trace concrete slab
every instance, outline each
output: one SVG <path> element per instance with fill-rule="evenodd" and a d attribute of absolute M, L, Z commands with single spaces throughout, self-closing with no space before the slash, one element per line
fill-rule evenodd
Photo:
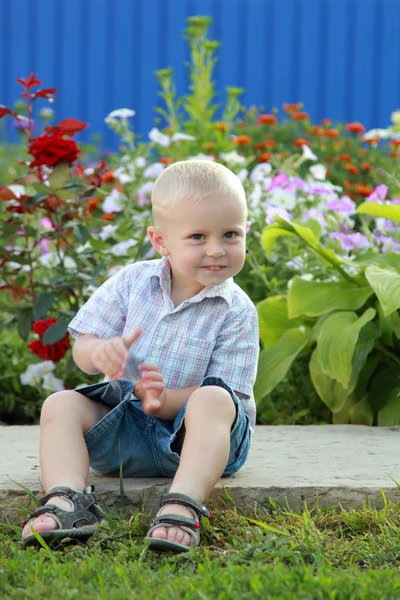
<path fill-rule="evenodd" d="M 400 482 L 400 468 L 398 456 L 400 441 L 400 427 L 380 428 L 347 425 L 339 426 L 258 426 L 249 458 L 244 468 L 234 476 L 221 480 L 212 496 L 216 499 L 223 497 L 223 486 L 238 504 L 243 507 L 266 502 L 269 497 L 280 503 L 286 503 L 292 508 L 300 507 L 305 501 L 310 507 L 318 503 L 322 506 L 341 504 L 346 508 L 360 508 L 365 499 L 378 507 L 383 505 L 381 488 L 389 499 L 400 500 L 400 490 L 393 479 Z M 39 426 L 6 426 L 0 428 L 0 518 L 8 513 L 8 509 L 14 511 L 27 501 L 28 496 L 21 486 L 40 494 L 42 490 L 38 455 Z M 160 497 L 169 487 L 170 479 L 124 479 L 124 492 L 129 509 L 137 507 L 153 510 L 158 504 Z M 110 506 L 121 504 L 119 479 L 103 478 L 91 474 L 89 482 L 95 485 L 99 496 L 104 504 Z"/>

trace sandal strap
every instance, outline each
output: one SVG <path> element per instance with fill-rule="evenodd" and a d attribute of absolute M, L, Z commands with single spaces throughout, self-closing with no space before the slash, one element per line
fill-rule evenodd
<path fill-rule="evenodd" d="M 192 542 L 191 547 L 197 547 L 200 543 L 200 529 L 194 529 L 185 525 L 181 524 L 180 526 L 182 530 L 186 532 L 190 535 Z M 158 539 L 152 537 L 152 533 L 159 527 L 159 523 L 154 523 L 150 528 L 147 534 L 147 539 Z M 164 523 L 163 526 L 169 528 L 176 526 L 176 523 Z M 172 546 L 175 542 L 171 542 Z"/>
<path fill-rule="evenodd" d="M 197 519 L 193 519 L 179 515 L 175 514 L 163 514 L 159 516 L 156 516 L 153 522 L 153 525 L 168 524 L 176 525 L 180 526 L 184 525 L 191 528 L 196 529 L 200 529 L 200 524 Z"/>
<path fill-rule="evenodd" d="M 67 529 L 78 528 L 85 525 L 93 525 L 101 522 L 105 522 L 105 517 L 104 513 L 97 503 L 97 499 L 93 492 L 95 487 L 91 486 L 86 488 L 84 492 L 78 492 L 66 487 L 56 487 L 51 489 L 41 500 L 37 509 L 31 513 L 25 523 L 27 523 L 38 516 L 48 513 L 53 515 L 58 525 L 58 529 Z M 65 510 L 51 503 L 47 504 L 45 503 L 54 496 L 64 496 L 70 500 L 73 505 L 73 510 Z"/>
<path fill-rule="evenodd" d="M 177 504 L 193 509 L 200 518 L 200 514 L 201 515 L 207 518 L 211 521 L 213 517 L 212 512 L 208 510 L 206 506 L 198 502 L 189 496 L 184 494 L 178 493 L 169 493 L 164 495 L 161 499 L 160 503 L 160 507 L 161 507 L 167 504 Z"/>

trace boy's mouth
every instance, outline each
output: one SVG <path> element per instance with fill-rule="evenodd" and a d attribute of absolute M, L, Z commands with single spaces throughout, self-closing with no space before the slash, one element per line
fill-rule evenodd
<path fill-rule="evenodd" d="M 226 266 L 220 265 L 212 265 L 203 267 L 205 269 L 211 271 L 220 271 L 226 268 Z"/>

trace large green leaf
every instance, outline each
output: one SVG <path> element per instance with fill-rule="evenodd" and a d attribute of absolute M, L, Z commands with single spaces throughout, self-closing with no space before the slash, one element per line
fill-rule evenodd
<path fill-rule="evenodd" d="M 287 298 L 283 294 L 265 299 L 257 304 L 258 318 L 259 316 L 260 335 L 264 348 L 269 348 L 275 345 L 286 331 L 300 326 L 303 324 L 300 319 L 292 320 L 288 318 Z"/>
<path fill-rule="evenodd" d="M 43 344 L 46 345 L 53 344 L 59 341 L 64 337 L 68 330 L 68 323 L 62 319 L 50 326 L 48 330 L 44 333 L 43 338 Z"/>
<path fill-rule="evenodd" d="M 343 311 L 335 313 L 327 318 L 322 325 L 318 339 L 317 356 L 321 369 L 325 374 L 341 383 L 344 387 L 348 387 L 350 382 L 352 371 L 352 361 L 358 338 L 361 330 L 367 323 L 373 319 L 376 313 L 375 309 L 368 308 L 359 319 L 356 313 L 348 311 Z"/>
<path fill-rule="evenodd" d="M 368 396 L 366 393 L 360 400 L 357 395 L 358 394 L 352 393 L 348 398 L 344 406 L 338 413 L 334 414 L 332 420 L 334 424 L 354 424 L 372 426 L 374 418 L 372 409 L 368 401 Z"/>
<path fill-rule="evenodd" d="M 320 364 L 319 355 L 320 350 L 318 346 L 313 352 L 310 363 L 310 373 L 312 381 L 317 392 L 320 397 L 334 414 L 341 410 L 349 397 L 358 385 L 360 373 L 362 372 L 367 362 L 368 357 L 374 346 L 374 342 L 378 334 L 376 326 L 372 323 L 367 323 L 361 331 L 357 342 L 352 363 L 352 369 L 349 383 L 346 387 L 337 380 L 332 378 L 323 371 Z"/>
<path fill-rule="evenodd" d="M 375 252 L 368 252 L 357 258 L 352 259 L 348 264 L 359 266 L 368 266 L 372 265 L 384 267 L 391 268 L 400 272 L 400 254 L 392 252 L 387 252 L 378 254 Z"/>
<path fill-rule="evenodd" d="M 400 389 L 400 365 L 393 365 L 384 367 L 380 366 L 376 369 L 368 385 L 369 401 L 376 415 L 380 412 L 388 402 L 393 390 Z"/>
<path fill-rule="evenodd" d="M 273 390 L 279 382 L 283 380 L 296 356 L 301 352 L 308 342 L 308 338 L 305 333 L 298 329 L 292 329 L 285 332 L 281 338 L 275 346 L 261 351 L 259 360 L 257 378 L 254 389 L 255 401 L 259 401 Z"/>
<path fill-rule="evenodd" d="M 272 253 L 274 244 L 279 237 L 285 236 L 289 236 L 293 237 L 294 233 L 289 232 L 279 227 L 275 224 L 272 224 L 264 229 L 262 233 L 261 240 L 267 255 L 270 257 Z"/>
<path fill-rule="evenodd" d="M 388 316 L 389 315 L 400 307 L 400 274 L 391 269 L 385 269 L 370 265 L 365 272 L 365 276 L 373 289 L 382 307 L 384 316 Z"/>
<path fill-rule="evenodd" d="M 70 166 L 67 162 L 63 162 L 56 165 L 53 170 L 49 178 L 49 182 L 52 189 L 56 190 L 61 188 L 68 179 L 70 175 Z M 73 197 L 73 195 L 70 196 Z"/>
<path fill-rule="evenodd" d="M 291 319 L 295 318 L 301 315 L 318 316 L 334 310 L 356 310 L 362 307 L 366 300 L 374 293 L 370 287 L 360 287 L 355 284 L 342 281 L 340 282 L 324 282 L 306 281 L 297 276 L 293 280 L 288 293 L 288 314 Z"/>
<path fill-rule="evenodd" d="M 379 411 L 378 416 L 378 426 L 395 426 L 400 425 L 400 383 L 399 386 L 393 389 L 385 406 Z"/>
<path fill-rule="evenodd" d="M 41 319 L 47 315 L 50 309 L 53 305 L 57 297 L 52 293 L 48 292 L 44 292 L 39 295 L 33 308 L 33 315 L 36 320 Z"/>
<path fill-rule="evenodd" d="M 380 218 L 386 218 L 400 223 L 400 205 L 386 205 L 373 202 L 364 202 L 358 206 L 356 212 L 369 215 Z"/>
<path fill-rule="evenodd" d="M 393 312 L 385 318 L 381 304 L 378 302 L 376 302 L 376 306 L 378 314 L 378 319 L 380 335 L 381 340 L 385 345 L 393 347 L 393 336 L 397 327 L 399 318 L 397 310 Z"/>

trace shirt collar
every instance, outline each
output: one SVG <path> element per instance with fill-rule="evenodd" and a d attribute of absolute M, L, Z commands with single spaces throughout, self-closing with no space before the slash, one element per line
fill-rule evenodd
<path fill-rule="evenodd" d="M 232 278 L 227 280 L 216 286 L 207 287 L 202 290 L 195 296 L 185 301 L 183 304 L 187 304 L 199 302 L 205 298 L 220 297 L 224 299 L 230 307 L 232 302 L 234 291 L 234 283 Z M 168 297 L 170 297 L 171 287 L 171 271 L 169 261 L 167 257 L 163 257 L 155 262 L 153 273 L 150 277 L 150 283 L 152 291 L 156 290 L 157 288 L 161 287 Z"/>

